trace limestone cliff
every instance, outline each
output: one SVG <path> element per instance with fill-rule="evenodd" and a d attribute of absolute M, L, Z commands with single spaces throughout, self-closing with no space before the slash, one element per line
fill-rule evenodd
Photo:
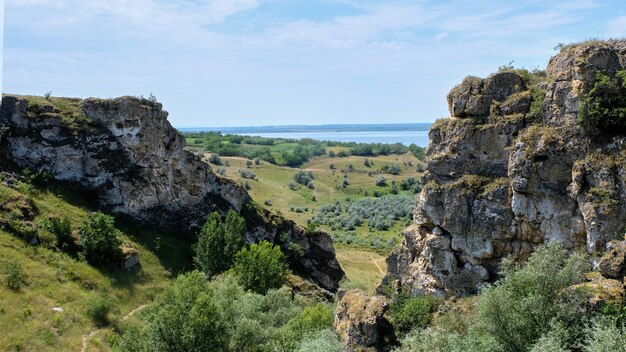
<path fill-rule="evenodd" d="M 149 226 L 190 234 L 194 233 L 204 222 L 209 212 L 233 209 L 244 214 L 248 224 L 247 241 L 252 242 L 266 240 L 279 244 L 287 251 L 288 243 L 297 243 L 304 249 L 304 255 L 292 257 L 292 268 L 298 273 L 313 280 L 328 290 L 335 291 L 344 273 L 336 260 L 331 238 L 325 233 L 310 234 L 290 221 L 285 221 L 267 212 L 256 209 L 246 191 L 229 180 L 215 176 L 209 165 L 196 156 L 184 150 L 185 140 L 167 121 L 167 113 L 158 102 L 129 97 L 106 100 L 98 99 L 58 99 L 49 104 L 43 99 L 30 99 L 14 96 L 4 96 L 0 112 L 0 124 L 9 128 L 0 141 L 0 160 L 15 167 L 50 173 L 55 180 L 62 182 L 93 199 L 100 207 Z"/>
<path fill-rule="evenodd" d="M 626 222 L 626 135 L 581 126 L 577 118 L 580 103 L 595 82 L 597 72 L 613 73 L 626 69 L 626 41 L 584 43 L 563 48 L 560 53 L 551 59 L 545 72 L 532 74 L 521 70 L 506 70 L 484 78 L 468 77 L 447 96 L 451 117 L 437 121 L 430 130 L 430 143 L 427 150 L 428 169 L 424 179 L 424 189 L 418 198 L 413 225 L 405 231 L 405 241 L 388 257 L 388 273 L 383 282 L 416 293 L 430 293 L 444 295 L 473 293 L 482 283 L 495 280 L 499 263 L 503 257 L 510 255 L 522 262 L 541 243 L 557 239 L 571 250 L 584 250 L 597 256 L 611 239 L 623 238 Z"/>

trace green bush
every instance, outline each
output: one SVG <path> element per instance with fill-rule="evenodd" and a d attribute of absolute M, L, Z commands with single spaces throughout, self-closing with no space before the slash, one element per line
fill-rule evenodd
<path fill-rule="evenodd" d="M 5 267 L 4 279 L 5 283 L 10 289 L 15 290 L 19 290 L 24 282 L 24 277 L 21 265 L 19 262 L 8 262 Z"/>
<path fill-rule="evenodd" d="M 431 322 L 433 314 L 436 312 L 441 300 L 430 296 L 420 296 L 410 297 L 402 295 L 391 305 L 390 313 L 394 326 L 401 334 L 405 334 L 414 329 L 423 329 L 429 326 Z"/>
<path fill-rule="evenodd" d="M 194 254 L 194 263 L 197 269 L 203 272 L 210 277 L 221 273 L 227 270 L 232 266 L 235 255 L 245 244 L 245 235 L 246 227 L 245 220 L 233 210 L 229 210 L 223 222 L 218 212 L 212 212 L 198 235 L 198 242 L 193 246 Z"/>
<path fill-rule="evenodd" d="M 91 299 L 87 302 L 87 306 L 86 315 L 98 326 L 105 326 L 110 323 L 109 314 L 113 306 L 110 300 L 106 297 L 102 295 L 97 295 Z"/>
<path fill-rule="evenodd" d="M 308 335 L 302 340 L 295 350 L 297 352 L 342 352 L 342 347 L 335 333 L 330 329 L 324 329 Z"/>
<path fill-rule="evenodd" d="M 47 230 L 55 236 L 56 242 L 56 247 L 62 250 L 66 251 L 70 251 L 75 249 L 76 244 L 74 239 L 71 234 L 72 231 L 70 222 L 68 218 L 61 219 L 57 217 L 52 217 L 45 220 L 41 225 Z"/>
<path fill-rule="evenodd" d="M 246 248 L 241 249 L 236 255 L 233 271 L 238 280 L 239 284 L 248 290 L 263 294 L 272 289 L 281 287 L 285 280 L 288 273 L 288 268 L 285 257 L 280 248 L 266 241 L 263 241 L 257 244 L 253 244 Z"/>
<path fill-rule="evenodd" d="M 114 218 L 100 212 L 96 212 L 89 215 L 85 218 L 80 227 L 80 243 L 84 251 L 86 259 L 91 263 L 95 265 L 117 263 L 121 257 L 121 248 L 120 250 L 121 241 L 118 236 L 118 232 L 114 226 Z"/>
<path fill-rule="evenodd" d="M 622 133 L 626 132 L 626 69 L 615 73 L 603 72 L 597 72 L 595 82 L 590 90 L 583 99 L 580 106 L 578 116 L 579 120 L 583 125 L 595 127 L 601 130 L 611 132 Z"/>

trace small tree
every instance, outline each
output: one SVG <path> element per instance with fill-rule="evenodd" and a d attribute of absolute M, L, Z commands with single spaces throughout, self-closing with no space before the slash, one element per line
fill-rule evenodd
<path fill-rule="evenodd" d="M 86 258 L 90 263 L 98 265 L 98 264 L 115 263 L 120 259 L 121 255 L 121 248 L 120 250 L 121 241 L 118 237 L 118 232 L 114 226 L 114 218 L 100 212 L 96 212 L 89 215 L 82 223 L 80 227 L 80 243 L 85 253 Z"/>
<path fill-rule="evenodd" d="M 386 185 L 386 180 L 384 176 L 383 175 L 379 175 L 375 180 L 376 187 L 377 186 L 382 187 Z"/>
<path fill-rule="evenodd" d="M 235 254 L 243 247 L 244 243 L 246 226 L 243 218 L 233 210 L 229 210 L 223 223 L 218 212 L 212 212 L 198 235 L 198 241 L 194 247 L 194 263 L 197 269 L 203 272 L 210 277 L 228 270 L 232 265 Z"/>
<path fill-rule="evenodd" d="M 247 289 L 264 295 L 268 290 L 281 287 L 285 280 L 288 273 L 288 268 L 285 257 L 280 248 L 266 241 L 257 244 L 253 244 L 246 248 L 241 249 L 237 254 L 235 258 L 235 264 L 233 268 L 234 273 L 237 278 L 240 285 Z"/>
<path fill-rule="evenodd" d="M 23 274 L 21 265 L 17 262 L 10 262 L 6 264 L 5 271 L 5 275 L 4 280 L 6 285 L 11 289 L 16 291 L 20 289 L 23 283 Z"/>

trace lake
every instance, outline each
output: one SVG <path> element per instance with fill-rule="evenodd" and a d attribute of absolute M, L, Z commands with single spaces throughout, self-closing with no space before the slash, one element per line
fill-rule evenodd
<path fill-rule="evenodd" d="M 373 130 L 379 125 L 363 125 L 353 128 L 346 128 L 342 129 L 333 127 L 332 129 L 325 126 L 317 126 L 313 127 L 307 126 L 295 128 L 295 126 L 281 126 L 241 128 L 179 128 L 184 132 L 220 131 L 224 134 L 234 134 L 265 137 L 270 138 L 286 138 L 297 139 L 308 138 L 318 140 L 322 140 L 344 142 L 369 143 L 383 143 L 388 144 L 397 143 L 401 143 L 407 146 L 411 144 L 415 144 L 421 147 L 426 147 L 428 143 L 428 130 L 431 124 L 422 124 L 417 127 L 407 125 L 405 130 L 389 130 L 393 125 L 380 125 L 379 130 Z M 284 130 L 278 132 L 267 132 L 271 128 L 275 130 L 279 128 Z M 368 130 L 354 130 L 359 128 Z"/>

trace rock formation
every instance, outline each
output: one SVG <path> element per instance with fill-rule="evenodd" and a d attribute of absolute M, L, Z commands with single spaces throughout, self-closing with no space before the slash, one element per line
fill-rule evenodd
<path fill-rule="evenodd" d="M 525 260 L 537 245 L 554 240 L 561 241 L 568 250 L 584 250 L 597 257 L 610 241 L 624 236 L 626 222 L 626 136 L 581 126 L 577 118 L 580 103 L 593 85 L 597 72 L 613 72 L 626 69 L 626 41 L 586 42 L 563 48 L 560 53 L 551 59 L 544 74 L 513 70 L 496 73 L 484 79 L 469 76 L 447 96 L 451 117 L 437 121 L 430 130 L 430 143 L 427 150 L 428 167 L 424 180 L 425 185 L 418 199 L 414 218 L 415 224 L 405 231 L 405 241 L 388 257 L 388 273 L 382 283 L 417 294 L 457 295 L 475 292 L 482 283 L 496 280 L 500 259 L 510 255 L 520 261 Z"/>
<path fill-rule="evenodd" d="M 245 190 L 228 180 L 215 175 L 208 164 L 195 155 L 186 151 L 184 138 L 170 125 L 160 103 L 132 97 L 124 97 L 110 100 L 94 99 L 64 99 L 62 109 L 42 101 L 13 96 L 4 96 L 0 112 L 0 124 L 9 128 L 0 141 L 0 160 L 17 168 L 49 173 L 56 180 L 64 183 L 92 199 L 102 208 L 146 225 L 192 235 L 203 223 L 210 212 L 233 209 L 245 215 L 248 226 L 247 239 L 250 243 L 265 240 L 279 244 L 287 251 L 289 243 L 297 243 L 304 251 L 304 256 L 293 256 L 291 266 L 296 272 L 311 279 L 328 290 L 335 291 L 344 273 L 336 260 L 331 238 L 325 233 L 310 234 L 293 223 L 256 208 Z"/>
<path fill-rule="evenodd" d="M 368 297 L 362 290 L 351 290 L 346 292 L 340 291 L 338 297 L 339 301 L 335 311 L 335 317 L 334 328 L 342 343 L 345 351 L 356 352 L 365 352 L 386 351 L 390 350 L 393 341 L 393 328 L 384 316 L 384 314 L 389 307 L 384 297 L 380 296 Z"/>

